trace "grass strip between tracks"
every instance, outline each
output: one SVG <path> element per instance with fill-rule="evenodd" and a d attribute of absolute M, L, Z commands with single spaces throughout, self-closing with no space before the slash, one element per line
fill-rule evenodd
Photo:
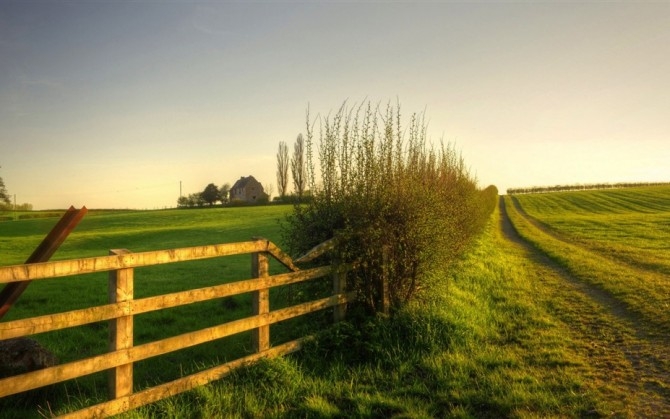
<path fill-rule="evenodd" d="M 593 252 L 582 246 L 564 241 L 541 229 L 518 211 L 510 197 L 506 195 L 505 202 L 509 217 L 520 236 L 527 240 L 566 270 L 572 276 L 597 287 L 609 293 L 613 297 L 623 302 L 628 310 L 642 317 L 646 323 L 650 324 L 657 334 L 666 334 L 670 329 L 670 321 L 668 314 L 670 307 L 670 297 L 667 291 L 667 277 L 661 274 L 646 270 L 640 269 Z"/>

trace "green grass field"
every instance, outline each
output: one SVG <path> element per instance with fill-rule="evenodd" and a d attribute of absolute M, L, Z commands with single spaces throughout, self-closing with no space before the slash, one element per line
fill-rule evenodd
<path fill-rule="evenodd" d="M 281 246 L 279 221 L 291 210 L 290 206 L 255 207 L 152 211 L 148 212 L 90 211 L 51 259 L 56 260 L 108 255 L 109 249 L 124 248 L 133 251 L 146 251 L 251 240 L 255 236 L 262 236 Z M 135 269 L 135 297 L 140 298 L 251 278 L 250 255 L 242 255 Z M 108 275 L 103 273 L 32 282 L 3 320 L 11 320 L 106 304 Z M 137 316 L 135 322 L 135 345 L 248 316 L 251 312 L 250 295 L 242 295 L 223 301 L 211 301 Z M 136 388 L 177 378 L 180 374 L 201 369 L 222 360 L 235 358 L 249 352 L 250 338 L 248 333 L 227 338 L 224 345 L 212 343 L 138 363 L 135 372 Z M 37 335 L 37 339 L 56 354 L 62 363 L 106 352 L 108 328 L 106 322 Z M 20 264 L 26 259 L 59 219 L 53 217 L 0 222 L 0 265 Z M 105 396 L 98 394 L 97 388 L 104 389 L 105 373 L 65 385 L 59 391 L 83 399 L 98 399 Z M 285 271 L 271 262 L 271 270 L 279 272 Z M 281 330 L 273 334 L 281 339 Z"/>
<path fill-rule="evenodd" d="M 306 417 L 318 418 L 371 417 L 535 418 L 543 417 L 662 417 L 670 415 L 670 354 L 667 279 L 668 258 L 670 194 L 667 187 L 506 196 L 483 233 L 453 270 L 432 272 L 439 286 L 393 317 L 365 318 L 350 310 L 348 321 L 322 333 L 318 340 L 299 353 L 244 368 L 215 383 L 122 415 L 131 418 L 178 417 Z M 277 222 L 290 207 L 247 208 L 111 213 L 95 213 L 88 215 L 54 258 L 105 255 L 110 247 L 138 251 L 246 240 L 260 234 L 282 246 Z M 205 286 L 226 278 L 249 275 L 249 259 L 223 260 L 163 266 L 135 274 L 137 294 L 149 295 L 181 289 L 187 285 Z M 79 298 L 43 281 L 34 282 L 11 313 L 12 319 L 89 303 L 103 303 L 106 295 L 106 276 L 95 280 L 71 279 L 83 292 Z M 239 336 L 223 345 L 205 347 L 137 365 L 137 389 L 169 378 L 175 362 L 185 373 L 248 350 L 249 336 Z M 151 340 L 207 324 L 208 317 L 244 316 L 247 312 L 216 304 L 208 306 L 195 305 L 181 312 L 139 317 L 135 326 L 140 340 Z M 0 223 L 0 264 L 21 263 L 56 220 L 37 219 Z M 53 412 L 62 413 L 104 398 L 106 376 L 102 374 L 73 382 L 49 395 Z M 70 353 L 105 351 L 107 325 L 89 325 L 64 339 L 48 336 L 38 337 L 67 360 Z M 36 416 L 47 411 L 43 401 L 37 409 L 35 396 L 1 400 L 0 417 Z"/>

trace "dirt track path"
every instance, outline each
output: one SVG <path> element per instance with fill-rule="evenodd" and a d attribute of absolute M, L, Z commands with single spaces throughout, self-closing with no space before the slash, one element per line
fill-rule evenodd
<path fill-rule="evenodd" d="M 500 202 L 500 228 L 510 245 L 525 253 L 529 260 L 533 262 L 528 268 L 535 270 L 539 284 L 549 290 L 547 301 L 537 301 L 547 306 L 569 329 L 573 340 L 578 343 L 580 352 L 584 354 L 594 368 L 594 376 L 589 384 L 613 405 L 621 406 L 613 412 L 600 412 L 615 417 L 653 417 L 670 418 L 670 342 L 668 337 L 652 333 L 641 323 L 638 315 L 629 311 L 623 303 L 607 292 L 584 282 L 571 275 L 528 242 L 518 235 L 508 216 L 502 196 Z"/>

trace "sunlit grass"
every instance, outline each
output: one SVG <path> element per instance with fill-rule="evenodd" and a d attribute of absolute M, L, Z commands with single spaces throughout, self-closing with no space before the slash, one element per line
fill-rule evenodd
<path fill-rule="evenodd" d="M 236 371 L 220 381 L 122 415 L 129 418 L 184 417 L 448 417 L 458 418 L 493 417 L 537 417 L 634 416 L 627 406 L 637 395 L 612 385 L 607 377 L 629 377 L 631 364 L 618 353 L 612 352 L 599 364 L 592 364 L 591 351 L 602 349 L 593 346 L 591 339 L 621 339 L 607 328 L 618 321 L 597 308 L 593 301 L 569 289 L 557 273 L 502 236 L 497 210 L 484 233 L 450 273 L 434 272 L 432 293 L 391 317 L 364 318 L 350 308 L 349 320 L 323 332 L 317 341 L 292 356 L 267 361 Z M 167 378 L 172 363 L 180 364 L 183 375 L 212 364 L 248 344 L 248 335 L 225 344 L 182 353 L 137 365 L 138 389 Z M 141 339 L 153 339 L 164 333 L 173 333 L 195 325 L 188 322 L 204 310 L 215 318 L 236 315 L 222 306 L 193 307 L 193 311 L 140 317 L 136 329 Z M 220 210 L 193 211 L 208 227 L 177 230 L 172 237 L 161 232 L 161 223 L 128 222 L 129 229 L 141 230 L 143 225 L 157 234 L 137 243 L 138 248 L 156 248 L 159 243 L 174 242 L 196 245 Z M 75 383 L 60 392 L 60 402 L 51 404 L 54 413 L 61 413 L 105 398 L 104 373 Z M 190 281 L 201 281 L 196 264 L 179 272 L 168 269 L 142 274 L 148 293 L 160 286 L 179 288 L 177 278 L 188 277 Z M 105 342 L 106 326 L 97 326 L 77 332 L 82 345 L 97 345 L 97 336 Z M 234 232 L 232 238 L 259 234 L 240 228 L 222 226 L 223 230 Z M 235 271 L 234 266 L 212 265 L 212 270 L 226 275 Z M 34 310 L 46 301 L 37 293 L 29 309 Z M 593 267 L 580 260 L 573 268 L 593 271 Z M 63 353 L 76 350 L 73 345 L 61 342 Z M 240 269 L 248 273 L 248 260 L 240 260 Z M 98 237 L 105 237 L 105 228 L 101 218 Z M 274 240 L 278 231 L 270 227 L 268 237 Z M 90 389 L 94 381 L 102 385 L 103 390 Z M 4 410 L 0 415 L 16 415 L 16 411 Z M 267 220 L 278 218 L 276 214 L 266 214 Z M 107 286 L 104 277 L 97 286 Z M 125 223 L 117 219 L 117 230 Z M 135 231 L 129 235 L 142 239 Z"/>
<path fill-rule="evenodd" d="M 316 342 L 293 356 L 264 362 L 235 372 L 229 377 L 191 393 L 133 412 L 129 417 L 162 417 L 175 415 L 194 417 L 543 417 L 579 417 L 623 410 L 622 401 L 606 400 L 588 380 L 592 370 L 564 322 L 556 318 L 555 307 L 549 305 L 560 293 L 560 287 L 537 282 L 538 269 L 521 250 L 511 247 L 500 235 L 497 210 L 485 233 L 451 276 L 436 272 L 442 286 L 422 300 L 391 317 L 361 318 L 350 312 L 351 322 L 341 323 L 322 335 Z"/>

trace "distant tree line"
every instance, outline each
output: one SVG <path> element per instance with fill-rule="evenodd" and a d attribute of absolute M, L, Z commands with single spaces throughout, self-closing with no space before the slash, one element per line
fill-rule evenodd
<path fill-rule="evenodd" d="M 209 183 L 201 192 L 192 193 L 186 196 L 179 196 L 177 203 L 179 208 L 189 208 L 209 206 L 213 206 L 218 202 L 224 205 L 229 202 L 230 183 L 226 183 L 220 187 L 213 183 Z"/>
<path fill-rule="evenodd" d="M 515 188 L 507 188 L 507 195 L 518 194 L 543 193 L 566 191 L 593 190 L 596 189 L 607 189 L 633 187 L 648 186 L 657 186 L 670 184 L 669 182 L 623 182 L 619 183 L 607 183 L 585 184 L 562 185 L 546 186 L 539 186 Z"/>

